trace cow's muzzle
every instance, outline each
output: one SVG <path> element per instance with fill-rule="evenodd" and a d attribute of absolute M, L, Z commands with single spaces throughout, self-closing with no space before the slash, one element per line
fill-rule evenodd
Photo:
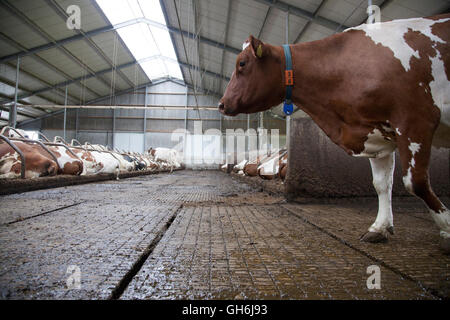
<path fill-rule="evenodd" d="M 219 110 L 220 113 L 225 114 L 225 106 L 223 102 L 219 102 L 218 106 Z"/>

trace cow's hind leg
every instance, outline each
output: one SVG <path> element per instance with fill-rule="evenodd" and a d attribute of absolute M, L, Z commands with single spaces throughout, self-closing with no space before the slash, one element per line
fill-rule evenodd
<path fill-rule="evenodd" d="M 397 138 L 399 152 L 402 164 L 403 181 L 406 188 L 410 193 L 422 199 L 428 207 L 434 221 L 440 229 L 441 243 L 441 247 L 448 253 L 450 253 L 450 212 L 434 193 L 430 185 L 428 170 L 431 152 L 431 147 L 432 135 L 423 134 L 428 131 L 421 131 L 422 137 L 406 134 Z"/>
<path fill-rule="evenodd" d="M 382 158 L 371 158 L 370 161 L 372 170 L 373 184 L 377 192 L 379 201 L 377 218 L 373 224 L 369 228 L 367 233 L 361 237 L 361 241 L 376 243 L 377 242 L 384 242 L 388 240 L 388 233 L 393 234 L 394 229 L 393 226 L 393 218 L 391 202 L 395 157 L 395 153 L 393 152 L 387 156 Z"/>

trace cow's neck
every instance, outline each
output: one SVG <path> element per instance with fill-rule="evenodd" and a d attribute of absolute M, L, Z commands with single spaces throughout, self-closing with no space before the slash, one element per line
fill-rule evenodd
<path fill-rule="evenodd" d="M 342 45 L 342 41 L 341 37 L 336 36 L 328 38 L 326 41 L 317 41 L 299 44 L 291 46 L 291 51 L 293 63 L 294 77 L 294 86 L 292 96 L 293 103 L 309 115 L 335 143 L 338 137 L 340 120 L 338 115 L 329 107 L 330 103 L 332 89 L 338 85 L 340 76 L 336 74 L 332 74 L 328 71 L 333 62 L 332 60 L 333 56 L 339 54 L 339 49 Z"/>

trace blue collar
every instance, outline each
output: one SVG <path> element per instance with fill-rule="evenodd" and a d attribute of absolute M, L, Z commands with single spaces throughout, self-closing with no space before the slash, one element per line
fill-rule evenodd
<path fill-rule="evenodd" d="M 284 105 L 283 110 L 286 115 L 290 115 L 293 113 L 292 94 L 293 87 L 294 83 L 293 71 L 292 66 L 292 59 L 290 47 L 288 44 L 284 44 L 283 46 L 285 57 L 286 65 L 285 74 L 285 78 L 286 92 Z"/>

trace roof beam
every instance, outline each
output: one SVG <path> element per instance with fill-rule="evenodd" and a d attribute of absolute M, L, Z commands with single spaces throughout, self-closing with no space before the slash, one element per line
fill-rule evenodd
<path fill-rule="evenodd" d="M 141 85 L 135 88 L 130 88 L 116 93 L 117 96 L 132 92 L 133 91 L 142 89 L 148 86 L 149 87 L 164 83 L 169 81 L 183 86 L 187 85 L 190 89 L 194 89 L 192 85 L 186 84 L 177 79 L 167 78 L 162 78 L 152 82 Z M 54 112 L 53 112 L 40 116 L 35 119 L 23 121 L 17 124 L 18 127 L 46 118 L 58 115 L 64 113 L 64 110 L 59 110 Z M 93 105 L 102 101 L 103 100 L 108 99 L 111 95 L 106 95 L 108 96 L 101 97 L 87 102 L 85 105 Z M 215 96 L 220 98 L 222 94 L 214 92 L 210 92 L 210 95 Z"/>
<path fill-rule="evenodd" d="M 30 90 L 22 89 L 21 90 L 30 92 L 30 93 L 19 95 L 18 99 L 22 100 L 32 96 L 38 95 L 42 93 L 64 87 L 80 81 L 84 79 L 86 80 L 91 78 L 111 72 L 109 68 L 98 72 L 93 75 L 88 75 L 85 77 L 79 77 L 72 80 L 66 81 L 56 84 L 52 86 L 45 87 L 32 92 Z M 123 69 L 138 64 L 143 63 L 150 60 L 156 58 L 153 56 L 151 57 L 145 58 L 134 62 L 134 61 L 121 65 L 117 66 L 117 69 Z M 213 72 L 205 69 L 202 69 L 201 71 L 211 76 L 215 77 L 219 77 L 224 80 L 228 81 L 231 80 L 227 77 Z M 185 62 L 171 60 L 171 61 L 179 63 L 181 66 L 192 69 L 197 68 L 192 65 Z M 13 100 L 9 99 L 7 100 L 0 101 L 0 104 L 10 103 Z M 166 57 L 160 57 L 166 59 L 170 59 Z"/>
<path fill-rule="evenodd" d="M 336 30 L 339 32 L 344 30 L 348 28 L 348 26 L 341 25 L 334 21 L 318 16 L 314 16 L 314 13 L 308 11 L 281 1 L 269 0 L 252 0 L 272 7 L 274 7 L 284 12 L 288 12 L 291 14 L 308 20 L 314 23 L 322 26 L 332 30 Z"/>
<path fill-rule="evenodd" d="M 64 109 L 49 113 L 45 115 L 43 115 L 31 120 L 21 121 L 23 122 L 18 123 L 18 127 L 40 120 L 54 116 L 64 113 Z M 117 96 L 120 95 L 128 93 L 132 91 L 141 89 L 153 84 L 154 83 L 147 83 L 136 87 L 127 89 L 116 93 Z M 101 97 L 88 101 L 88 102 L 84 104 L 87 105 L 93 104 L 106 99 L 110 97 L 110 95 L 105 96 Z"/>
<path fill-rule="evenodd" d="M 145 18 L 137 18 L 116 25 L 99 28 L 85 33 L 85 37 L 92 37 L 99 34 L 114 31 L 129 26 L 141 23 L 146 23 L 152 26 L 169 31 L 170 33 L 175 34 L 182 35 L 191 39 L 194 39 L 194 35 L 184 30 L 171 26 L 162 24 Z M 17 59 L 18 56 L 24 56 L 51 49 L 56 47 L 60 47 L 64 45 L 76 41 L 84 40 L 84 35 L 76 35 L 71 37 L 63 39 L 29 49 L 28 50 L 5 56 L 0 58 L 0 63 L 2 63 Z M 239 54 L 241 50 L 216 41 L 214 40 L 202 37 L 199 42 L 206 44 L 222 49 L 235 54 Z"/>

